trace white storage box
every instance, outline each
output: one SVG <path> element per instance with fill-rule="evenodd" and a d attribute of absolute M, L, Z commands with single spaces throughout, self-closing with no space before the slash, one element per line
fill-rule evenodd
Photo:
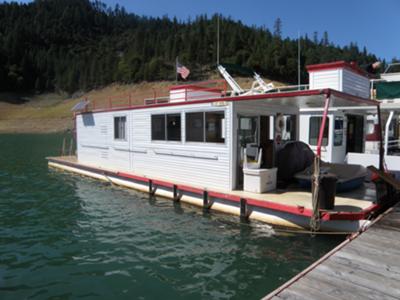
<path fill-rule="evenodd" d="M 243 169 L 244 177 L 244 191 L 256 193 L 261 193 L 269 191 L 276 189 L 277 168 L 273 168 L 271 169 Z"/>

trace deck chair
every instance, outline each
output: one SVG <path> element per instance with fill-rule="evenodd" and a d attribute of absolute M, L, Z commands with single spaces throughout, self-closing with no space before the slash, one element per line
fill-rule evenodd
<path fill-rule="evenodd" d="M 246 169 L 259 169 L 261 168 L 262 160 L 262 149 L 260 148 L 259 150 L 255 148 L 250 148 L 248 149 L 252 152 L 253 149 L 256 149 L 256 156 L 250 155 L 255 158 L 254 161 L 250 162 L 248 162 L 248 157 L 247 150 L 248 152 L 247 146 L 244 150 L 244 159 L 243 168 Z M 252 154 L 254 153 L 249 153 Z"/>

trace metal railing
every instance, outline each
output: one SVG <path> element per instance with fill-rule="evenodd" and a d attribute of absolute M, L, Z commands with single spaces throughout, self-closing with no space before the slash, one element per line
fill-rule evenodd
<path fill-rule="evenodd" d="M 118 94 L 106 97 L 98 97 L 91 100 L 88 110 L 91 111 L 120 108 L 129 108 L 137 106 L 162 104 L 172 102 L 195 101 L 217 98 L 222 98 L 228 96 L 240 96 L 244 94 L 248 94 L 253 90 L 249 89 L 245 89 L 243 94 L 237 94 L 227 90 L 227 84 L 225 80 L 211 80 L 203 82 L 173 86 L 167 89 L 158 90 L 154 89 L 140 93 L 130 92 Z M 287 92 L 294 91 L 309 90 L 309 84 L 304 84 L 302 85 L 279 86 L 269 90 L 266 94 Z M 255 92 L 255 94 L 263 94 L 260 92 Z"/>
<path fill-rule="evenodd" d="M 212 80 L 195 83 L 189 83 L 182 85 L 174 86 L 164 89 L 152 89 L 146 92 L 137 93 L 136 91 L 118 94 L 106 97 L 98 97 L 91 99 L 88 109 L 89 111 L 119 108 L 128 108 L 137 106 L 158 104 L 182 101 L 191 101 L 202 100 L 212 98 L 215 96 L 216 98 L 224 96 L 227 94 L 227 85 L 225 80 L 219 80 Z"/>

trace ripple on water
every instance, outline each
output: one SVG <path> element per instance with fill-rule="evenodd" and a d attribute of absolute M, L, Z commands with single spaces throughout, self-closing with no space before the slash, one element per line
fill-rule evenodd
<path fill-rule="evenodd" d="M 62 139 L 62 135 L 0 135 L 0 243 L 0 289 L 1 299 L 46 299 L 50 298 L 125 299 L 139 298 L 204 299 L 259 298 L 295 274 L 335 245 L 340 239 L 312 238 L 305 236 L 279 236 L 271 234 L 269 227 L 262 224 L 240 223 L 236 217 L 204 213 L 200 210 L 159 198 L 150 198 L 144 194 L 103 184 L 94 180 L 48 169 L 44 157 L 58 154 Z"/>

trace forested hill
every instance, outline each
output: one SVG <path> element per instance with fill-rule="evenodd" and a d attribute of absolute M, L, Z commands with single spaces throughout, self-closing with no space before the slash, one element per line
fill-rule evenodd
<path fill-rule="evenodd" d="M 0 91 L 66 91 L 70 93 L 106 85 L 112 82 L 132 82 L 174 79 L 175 59 L 179 55 L 179 61 L 191 70 L 190 80 L 200 79 L 211 69 L 215 68 L 217 17 L 198 16 L 196 19 L 183 22 L 175 19 L 145 17 L 126 12 L 123 7 L 108 8 L 102 2 L 83 0 L 37 0 L 28 4 L 8 3 L 0 3 Z M 268 78 L 289 82 L 297 82 L 297 41 L 281 37 L 282 23 L 278 18 L 273 29 L 250 27 L 228 18 L 220 17 L 221 39 L 220 57 L 222 62 L 250 67 Z M 307 79 L 303 65 L 336 60 L 356 61 L 361 64 L 368 63 L 376 60 L 375 55 L 369 54 L 366 49 L 360 50 L 355 43 L 345 47 L 335 46 L 328 38 L 326 31 L 320 40 L 316 32 L 311 39 L 306 36 L 301 39 L 302 49 L 303 80 Z"/>

